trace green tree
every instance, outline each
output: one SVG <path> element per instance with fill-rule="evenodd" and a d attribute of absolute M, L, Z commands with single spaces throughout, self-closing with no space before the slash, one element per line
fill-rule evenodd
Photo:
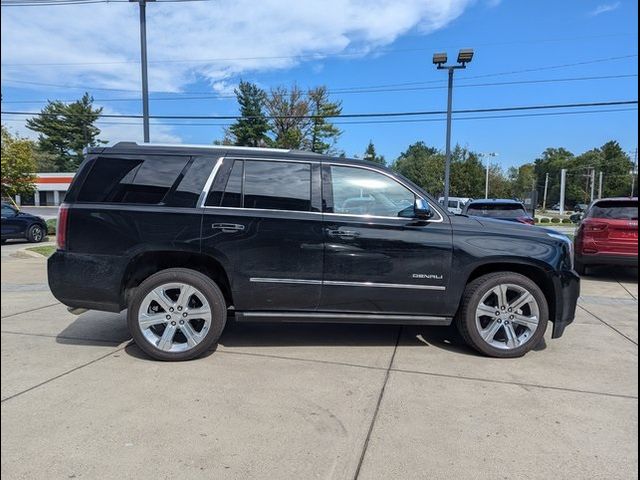
<path fill-rule="evenodd" d="M 521 199 L 529 197 L 532 191 L 535 190 L 538 183 L 535 170 L 535 165 L 532 163 L 528 163 L 517 167 L 513 167 L 509 170 L 508 177 L 510 185 L 510 192 L 509 196 Z"/>
<path fill-rule="evenodd" d="M 304 145 L 304 137 L 310 123 L 308 116 L 309 112 L 309 102 L 304 96 L 304 94 L 295 84 L 290 90 L 283 87 L 277 87 L 271 90 L 266 97 L 266 108 L 270 118 L 271 129 L 275 137 L 273 141 L 273 145 L 279 148 L 294 149 L 302 149 Z"/>
<path fill-rule="evenodd" d="M 93 108 L 93 98 L 86 92 L 81 99 L 75 102 L 67 104 L 60 101 L 49 101 L 40 114 L 27 120 L 26 126 L 39 134 L 38 139 L 38 150 L 44 154 L 48 154 L 51 167 L 56 171 L 75 171 L 83 159 L 83 150 L 88 147 L 93 147 L 105 142 L 98 139 L 101 130 L 94 125 L 100 116 L 102 108 Z"/>
<path fill-rule="evenodd" d="M 1 127 L 1 176 L 2 194 L 14 197 L 17 195 L 26 196 L 34 193 L 36 188 L 34 174 L 36 167 L 34 156 L 34 145 L 32 141 L 12 135 L 3 124 Z"/>
<path fill-rule="evenodd" d="M 603 196 L 608 197 L 627 196 L 630 194 L 632 177 L 630 172 L 633 168 L 633 162 L 629 156 L 616 141 L 609 141 L 600 147 L 602 162 L 597 168 L 603 172 Z"/>
<path fill-rule="evenodd" d="M 477 154 L 465 148 L 457 145 L 452 152 L 452 156 L 450 176 L 450 196 L 459 197 L 484 198 L 485 183 L 484 178 L 485 169 Z"/>
<path fill-rule="evenodd" d="M 443 191 L 444 179 L 444 156 L 435 148 L 427 146 L 424 142 L 420 141 L 409 146 L 406 151 L 402 152 L 392 165 L 392 169 L 406 177 L 433 195 L 437 196 Z"/>
<path fill-rule="evenodd" d="M 545 174 L 549 173 L 549 179 L 547 201 L 548 207 L 559 201 L 560 187 L 560 173 L 563 168 L 568 168 L 570 163 L 574 158 L 574 154 L 562 147 L 558 148 L 547 148 L 534 162 L 534 170 L 537 178 L 541 180 L 538 184 L 538 196 L 542 201 L 543 195 Z"/>
<path fill-rule="evenodd" d="M 325 86 L 320 86 L 308 91 L 309 106 L 311 118 L 310 125 L 307 134 L 307 149 L 313 152 L 326 154 L 332 153 L 339 137 L 343 132 L 327 119 L 341 115 L 342 107 L 341 102 L 330 102 L 328 92 Z"/>
<path fill-rule="evenodd" d="M 270 145 L 270 139 L 267 134 L 270 129 L 269 123 L 264 112 L 266 97 L 265 92 L 256 85 L 242 80 L 234 91 L 240 107 L 240 116 L 233 125 L 231 125 L 228 131 L 235 145 L 257 147 L 259 146 Z"/>
<path fill-rule="evenodd" d="M 377 154 L 375 147 L 372 141 L 370 140 L 363 157 L 365 160 L 382 165 L 386 165 L 386 161 L 384 156 Z"/>

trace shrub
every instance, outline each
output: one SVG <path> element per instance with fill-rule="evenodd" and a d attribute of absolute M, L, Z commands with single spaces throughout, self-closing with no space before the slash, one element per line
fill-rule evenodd
<path fill-rule="evenodd" d="M 556 224 L 561 223 L 561 219 L 556 217 L 554 217 L 551 219 L 551 223 L 552 223 Z"/>
<path fill-rule="evenodd" d="M 568 224 L 572 223 L 571 219 L 567 218 L 563 218 L 565 219 L 562 219 L 562 223 L 564 224 Z"/>
<path fill-rule="evenodd" d="M 534 219 L 534 223 L 540 223 L 540 219 L 537 217 L 535 218 Z"/>
<path fill-rule="evenodd" d="M 540 223 L 550 223 L 550 219 L 545 217 L 540 220 Z"/>
<path fill-rule="evenodd" d="M 47 229 L 47 234 L 50 235 L 54 235 L 56 234 L 57 220 L 55 219 L 50 219 L 46 221 Z"/>

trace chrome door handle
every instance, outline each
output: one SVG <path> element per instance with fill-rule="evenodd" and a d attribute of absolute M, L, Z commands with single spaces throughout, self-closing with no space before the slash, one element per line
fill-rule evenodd
<path fill-rule="evenodd" d="M 356 237 L 360 235 L 360 233 L 356 231 L 343 230 L 339 230 L 329 229 L 327 232 L 329 236 L 337 237 L 342 238 L 352 238 Z"/>
<path fill-rule="evenodd" d="M 241 224 L 221 223 L 213 223 L 211 229 L 220 230 L 224 233 L 234 233 L 245 230 L 245 226 Z"/>

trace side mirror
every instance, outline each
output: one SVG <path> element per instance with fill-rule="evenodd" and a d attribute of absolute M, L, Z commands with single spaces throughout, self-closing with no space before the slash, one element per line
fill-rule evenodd
<path fill-rule="evenodd" d="M 434 215 L 429 204 L 425 199 L 421 198 L 416 198 L 414 205 L 414 217 L 423 220 L 427 220 L 429 219 Z"/>

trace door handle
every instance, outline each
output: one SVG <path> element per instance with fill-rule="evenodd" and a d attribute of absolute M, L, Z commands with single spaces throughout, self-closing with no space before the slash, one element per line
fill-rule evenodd
<path fill-rule="evenodd" d="M 344 230 L 332 229 L 328 229 L 327 232 L 328 235 L 333 237 L 346 238 L 352 238 L 356 237 L 360 235 L 360 233 L 356 231 Z"/>
<path fill-rule="evenodd" d="M 216 230 L 220 230 L 224 233 L 234 233 L 245 230 L 245 226 L 241 224 L 221 223 L 212 223 L 212 229 Z"/>

